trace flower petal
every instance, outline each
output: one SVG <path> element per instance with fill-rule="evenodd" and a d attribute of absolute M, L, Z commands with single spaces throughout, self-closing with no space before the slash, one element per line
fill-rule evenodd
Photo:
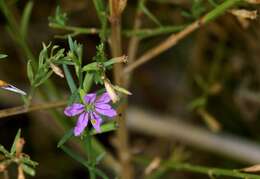
<path fill-rule="evenodd" d="M 88 123 L 88 114 L 89 113 L 85 112 L 83 113 L 79 116 L 79 117 L 76 125 L 74 129 L 74 134 L 75 136 L 79 136 L 84 130 L 86 127 Z"/>
<path fill-rule="evenodd" d="M 101 114 L 103 115 L 111 118 L 116 116 L 117 114 L 116 110 L 112 109 L 113 108 L 108 109 L 104 109 L 96 108 L 96 111 Z"/>
<path fill-rule="evenodd" d="M 84 105 L 83 105 L 79 103 L 73 103 L 73 104 L 65 108 L 64 113 L 65 115 L 71 117 L 71 116 L 75 116 L 83 112 L 84 110 Z"/>
<path fill-rule="evenodd" d="M 93 103 L 96 99 L 96 93 L 90 93 L 84 96 L 84 102 L 87 104 Z"/>
<path fill-rule="evenodd" d="M 96 108 L 103 109 L 111 109 L 112 107 L 108 104 L 100 103 L 96 103 L 95 106 Z"/>
<path fill-rule="evenodd" d="M 91 121 L 92 125 L 97 132 L 101 132 L 100 126 L 102 122 L 102 119 L 97 113 L 93 112 L 91 114 Z"/>
<path fill-rule="evenodd" d="M 106 92 L 102 94 L 96 101 L 96 103 L 107 103 L 111 101 L 111 99 L 108 93 Z"/>

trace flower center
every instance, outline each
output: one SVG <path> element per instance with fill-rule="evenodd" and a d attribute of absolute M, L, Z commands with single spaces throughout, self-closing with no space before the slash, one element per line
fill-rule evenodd
<path fill-rule="evenodd" d="M 88 112 L 94 111 L 94 105 L 92 104 L 86 104 L 85 106 L 85 110 Z"/>

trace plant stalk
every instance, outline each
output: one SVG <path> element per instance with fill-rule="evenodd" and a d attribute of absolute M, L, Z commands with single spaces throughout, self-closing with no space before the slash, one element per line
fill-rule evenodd
<path fill-rule="evenodd" d="M 127 105 L 123 104 L 119 106 L 118 110 L 118 114 L 119 114 L 117 118 L 118 126 L 119 126 L 117 132 L 117 150 L 119 158 L 121 165 L 121 170 L 120 177 L 123 179 L 132 179 L 133 177 L 133 169 L 131 163 L 131 156 L 129 151 L 128 136 L 128 131 L 126 125 L 126 117 L 125 112 L 126 106 Z M 120 1 L 118 0 L 109 0 L 110 13 L 111 33 L 110 40 L 111 38 L 111 44 L 110 44 L 113 58 L 114 57 L 118 57 L 122 55 L 121 35 L 121 13 L 123 12 L 119 12 L 120 5 Z M 123 65 L 120 63 L 114 65 L 113 72 L 114 76 L 114 80 L 117 85 L 124 85 L 125 78 L 123 76 Z"/>

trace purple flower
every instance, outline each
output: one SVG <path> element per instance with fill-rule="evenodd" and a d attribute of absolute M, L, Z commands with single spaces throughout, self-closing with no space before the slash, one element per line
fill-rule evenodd
<path fill-rule="evenodd" d="M 84 130 L 87 127 L 89 119 L 92 125 L 98 133 L 99 131 L 100 133 L 100 126 L 102 122 L 102 120 L 101 115 L 106 116 L 110 118 L 115 117 L 117 114 L 116 110 L 113 109 L 109 103 L 111 100 L 107 92 L 100 95 L 102 96 L 97 97 L 95 93 L 90 93 L 84 96 L 84 104 L 78 103 L 74 103 L 71 105 L 65 108 L 64 113 L 65 115 L 70 117 L 79 115 L 76 126 L 75 126 L 74 130 L 74 134 L 75 136 L 79 136 Z"/>

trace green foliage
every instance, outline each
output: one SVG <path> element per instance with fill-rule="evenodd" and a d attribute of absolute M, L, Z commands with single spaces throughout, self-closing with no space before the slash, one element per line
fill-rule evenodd
<path fill-rule="evenodd" d="M 115 121 L 111 121 L 113 122 L 106 123 L 102 125 L 100 129 L 102 130 L 98 133 L 95 129 L 91 129 L 90 134 L 93 135 L 100 134 L 113 131 L 117 129 L 117 127 L 118 127 L 116 122 Z"/>
<path fill-rule="evenodd" d="M 192 2 L 192 6 L 190 10 L 191 11 L 184 11 L 183 10 L 182 15 L 188 18 L 194 19 L 198 19 L 206 10 L 206 8 L 204 0 L 193 0 Z"/>
<path fill-rule="evenodd" d="M 20 24 L 21 28 L 20 26 L 21 36 L 24 38 L 22 39 L 26 39 L 28 28 L 28 26 L 32 10 L 33 6 L 33 2 L 32 1 L 28 1 L 23 11 L 23 12 Z"/>
<path fill-rule="evenodd" d="M 64 56 L 64 49 L 60 49 L 58 50 L 59 47 L 57 46 L 56 45 L 51 48 L 51 51 L 49 55 L 49 49 L 51 46 L 51 44 L 50 43 L 47 47 L 44 43 L 43 46 L 43 48 L 40 53 L 39 56 L 39 61 L 37 66 L 35 70 L 33 67 L 31 61 L 28 61 L 27 66 L 27 74 L 31 84 L 31 86 L 35 88 L 39 86 L 43 83 L 53 74 L 53 70 L 51 66 L 51 64 L 56 65 L 58 65 L 65 62 L 64 61 L 70 62 L 69 61 L 69 59 L 65 59 Z"/>
<path fill-rule="evenodd" d="M 207 98 L 205 96 L 202 96 L 198 97 L 190 102 L 188 106 L 189 111 L 190 110 L 193 110 L 198 108 L 205 107 L 207 103 Z"/>
<path fill-rule="evenodd" d="M 21 138 L 21 130 L 19 129 L 16 135 L 13 143 L 10 151 L 10 154 L 13 155 L 16 153 L 16 148 L 18 140 Z"/>
<path fill-rule="evenodd" d="M 83 56 L 82 49 L 82 44 L 78 44 L 75 40 L 74 42 L 70 36 L 69 35 L 68 40 L 70 50 L 67 54 L 67 59 L 71 60 L 74 64 L 77 77 L 79 78 L 81 84 L 82 76 L 81 68 L 82 64 L 82 54 Z"/>
<path fill-rule="evenodd" d="M 60 140 L 57 145 L 58 148 L 59 146 L 59 148 L 63 145 L 72 137 L 73 137 L 73 129 L 70 129 L 70 130 L 66 132 Z"/>
<path fill-rule="evenodd" d="M 107 30 L 107 17 L 108 17 L 106 8 L 105 4 L 103 0 L 93 0 L 94 5 L 97 12 L 97 14 L 101 24 L 101 30 L 99 34 L 101 41 L 102 42 L 104 42 L 106 40 Z"/>
<path fill-rule="evenodd" d="M 3 59 L 7 57 L 8 56 L 4 54 L 0 54 L 0 59 Z"/>
<path fill-rule="evenodd" d="M 90 91 L 93 80 L 94 74 L 92 73 L 86 73 L 83 81 L 83 89 L 85 92 L 86 93 Z"/>
<path fill-rule="evenodd" d="M 209 3 L 214 7 L 218 6 L 218 2 L 217 4 L 216 0 L 208 0 Z"/>
<path fill-rule="evenodd" d="M 104 66 L 104 62 L 107 60 L 105 56 L 104 49 L 104 45 L 102 42 L 101 44 L 97 46 L 97 51 L 96 55 L 93 59 L 94 62 L 86 65 L 81 69 L 84 71 L 88 73 L 92 73 L 93 75 L 93 79 L 96 84 L 103 84 L 103 82 L 102 77 L 104 76 L 106 69 Z"/>
<path fill-rule="evenodd" d="M 67 14 L 63 12 L 62 11 L 59 5 L 58 7 L 57 5 L 54 17 L 49 16 L 51 17 L 47 18 L 49 19 L 49 23 L 57 24 L 57 25 L 61 26 L 65 26 L 67 22 L 68 18 L 67 19 Z"/>
<path fill-rule="evenodd" d="M 83 55 L 83 46 L 72 39 L 70 35 L 68 38 L 69 50 L 65 55 L 65 50 L 58 47 L 44 44 L 38 60 L 38 64 L 34 65 L 34 59 L 25 41 L 28 29 L 28 25 L 32 10 L 33 4 L 31 1 L 27 3 L 23 11 L 21 22 L 17 23 L 3 1 L 0 2 L 0 6 L 8 22 L 8 30 L 12 36 L 22 47 L 29 58 L 27 66 L 27 74 L 33 89 L 45 82 L 52 75 L 54 70 L 52 65 L 58 66 L 62 65 L 68 85 L 70 89 L 71 95 L 68 101 L 69 104 L 81 100 L 85 94 L 89 92 L 94 82 L 99 85 L 103 85 L 107 70 L 110 70 L 114 64 L 123 62 L 117 58 L 107 59 L 105 52 L 105 41 L 109 33 L 107 26 L 108 15 L 105 0 L 93 0 L 97 13 L 99 19 L 101 23 L 101 29 L 96 30 L 98 31 L 102 42 L 97 47 L 97 52 L 92 62 L 82 67 Z M 101 134 L 92 129 L 85 131 L 81 138 L 86 146 L 87 159 L 65 146 L 66 142 L 73 137 L 73 129 L 70 129 L 61 139 L 58 144 L 61 149 L 70 156 L 79 162 L 88 169 L 92 179 L 96 175 L 102 178 L 108 178 L 102 171 L 96 168 L 96 165 L 102 160 L 106 153 L 104 152 L 99 152 L 99 155 L 96 155 L 96 146 L 92 144 L 93 140 L 93 135 Z M 134 32 L 132 31 L 124 31 L 130 36 L 134 35 L 140 38 L 144 38 L 168 33 L 178 32 L 187 26 L 176 26 L 162 27 L 160 22 L 149 10 L 142 2 L 139 9 L 149 18 L 161 28 L 154 29 L 146 29 Z M 76 32 L 73 35 L 83 33 L 87 34 L 91 32 L 87 29 L 71 27 L 66 26 L 67 22 L 67 14 L 62 12 L 58 6 L 54 17 L 49 18 L 49 22 Z M 206 168 L 165 162 L 169 165 L 167 169 L 178 169 L 203 173 L 213 171 L 217 174 L 229 176 L 230 171 L 224 170 Z M 206 15 L 205 22 L 209 22 L 225 11 L 239 0 L 235 1 L 227 1 L 219 6 L 214 0 L 208 0 L 209 4 L 217 7 Z M 186 12 L 186 16 L 197 20 L 208 8 L 204 0 L 194 0 L 190 11 Z M 34 167 L 38 165 L 27 156 L 23 156 L 19 161 L 24 171 L 31 175 L 35 175 Z M 6 150 L 3 146 L 0 146 L 0 151 L 7 159 L 4 161 L 11 161 L 16 153 L 16 147 L 17 141 L 20 137 L 20 131 L 18 131 L 13 145 L 10 152 Z M 195 80 L 201 91 L 207 95 L 209 86 L 201 76 L 197 76 Z M 203 96 L 194 100 L 191 105 L 191 108 L 195 108 L 205 106 L 207 101 L 207 97 Z M 110 122 L 101 126 L 101 133 L 109 132 L 117 129 L 117 124 L 114 122 Z M 126 94 L 132 94 L 120 86 L 112 85 L 110 86 L 117 91 Z M 75 69 L 77 81 L 73 79 L 70 69 L 67 65 L 72 65 Z M 18 35 L 15 33 L 18 27 L 18 23 L 20 26 Z M 246 177 L 256 177 L 253 175 L 242 175 Z M 0 59 L 7 56 L 1 54 Z M 238 177 L 242 176 L 240 172 Z"/>
<path fill-rule="evenodd" d="M 29 165 L 23 164 L 22 163 L 22 168 L 24 172 L 31 176 L 35 176 L 36 172 L 35 172 L 34 168 L 30 167 Z"/>
<path fill-rule="evenodd" d="M 66 64 L 63 64 L 63 68 L 65 75 L 69 88 L 72 94 L 73 93 L 76 91 L 77 91 L 77 87 L 74 80 L 73 79 L 68 67 Z"/>
<path fill-rule="evenodd" d="M 139 7 L 142 12 L 150 19 L 156 24 L 161 27 L 162 27 L 161 23 L 160 22 L 156 17 L 156 16 L 153 15 L 150 11 L 145 5 L 143 1 L 142 0 Z"/>
<path fill-rule="evenodd" d="M 103 179 L 108 179 L 108 178 L 102 171 L 98 169 L 94 166 L 89 163 L 89 161 L 88 161 L 73 151 L 67 147 L 65 146 L 61 146 L 61 149 L 68 155 L 72 158 L 80 163 L 85 167 L 88 169 L 91 174 L 90 175 L 92 176 L 91 179 L 94 178 L 93 175 L 96 175 L 102 178 Z"/>
<path fill-rule="evenodd" d="M 13 163 L 16 163 L 17 165 L 21 165 L 24 172 L 31 176 L 35 176 L 35 168 L 38 164 L 38 163 L 30 159 L 31 158 L 27 155 L 20 152 L 22 151 L 17 151 L 17 147 L 20 145 L 18 143 L 20 139 L 21 141 L 21 130 L 19 129 L 16 135 L 10 151 L 10 152 L 3 147 L 5 146 L 0 145 L 0 154 L 4 155 L 2 156 L 4 157 L 0 159 L 0 165 L 7 167 Z"/>

